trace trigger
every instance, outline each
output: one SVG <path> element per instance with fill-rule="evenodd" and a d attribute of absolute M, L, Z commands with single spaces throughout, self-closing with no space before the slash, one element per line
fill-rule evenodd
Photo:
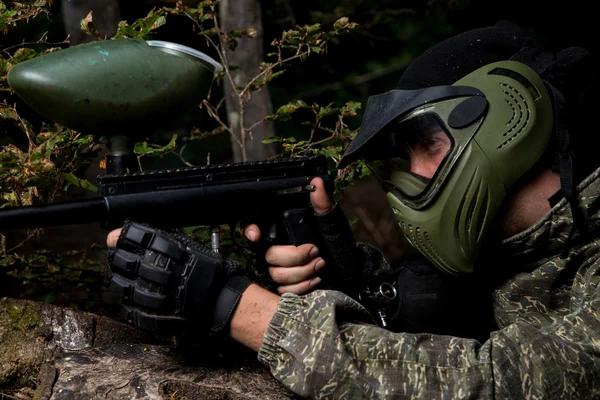
<path fill-rule="evenodd" d="M 269 225 L 265 231 L 266 231 L 266 235 L 264 235 L 264 242 L 265 240 L 268 246 L 272 245 L 276 242 L 277 238 L 277 223 L 273 223 Z"/>

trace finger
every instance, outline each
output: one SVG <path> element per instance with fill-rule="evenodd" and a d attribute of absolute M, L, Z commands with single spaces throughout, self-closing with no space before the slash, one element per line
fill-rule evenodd
<path fill-rule="evenodd" d="M 321 282 L 321 278 L 315 276 L 314 278 L 306 280 L 297 284 L 292 285 L 278 286 L 277 290 L 279 294 L 290 293 L 299 295 L 307 293 L 314 289 L 318 287 Z"/>
<path fill-rule="evenodd" d="M 306 265 L 301 266 L 289 267 L 273 266 L 269 267 L 269 273 L 272 279 L 279 284 L 286 285 L 295 284 L 306 280 L 315 276 L 316 272 L 325 267 L 325 261 L 320 257 Z"/>
<path fill-rule="evenodd" d="M 323 214 L 331 210 L 332 206 L 332 202 L 327 193 L 325 187 L 323 180 L 320 178 L 315 178 L 311 181 L 311 185 L 315 185 L 316 189 L 315 191 L 310 193 L 310 200 L 314 210 L 318 214 Z"/>
<path fill-rule="evenodd" d="M 260 230 L 257 225 L 253 224 L 250 224 L 244 228 L 244 234 L 250 241 L 255 242 L 259 241 L 261 236 L 261 234 Z"/>
<path fill-rule="evenodd" d="M 108 233 L 107 238 L 107 243 L 108 247 L 116 247 L 117 242 L 120 236 L 122 229 L 123 228 L 119 228 L 112 231 Z"/>
<path fill-rule="evenodd" d="M 158 267 L 148 262 L 140 261 L 139 256 L 124 250 L 111 248 L 109 251 L 108 260 L 108 264 L 112 271 L 126 278 L 134 280 L 139 276 L 150 282 L 163 285 L 167 285 L 170 279 L 171 274 L 170 270 Z"/>
<path fill-rule="evenodd" d="M 166 301 L 166 295 L 147 291 L 137 286 L 134 281 L 125 278 L 117 274 L 113 274 L 110 279 L 109 284 L 109 289 L 123 299 L 144 307 L 147 308 L 162 309 Z"/>
<path fill-rule="evenodd" d="M 266 261 L 271 265 L 286 267 L 293 267 L 305 265 L 312 260 L 318 255 L 318 251 L 317 247 L 309 243 L 298 246 L 290 245 L 278 245 L 269 247 L 265 254 Z"/>

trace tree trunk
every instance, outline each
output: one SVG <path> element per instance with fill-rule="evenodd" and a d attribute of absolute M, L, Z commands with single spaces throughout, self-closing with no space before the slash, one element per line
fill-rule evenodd
<path fill-rule="evenodd" d="M 45 399 L 63 400 L 87 398 L 124 399 L 142 398 L 147 399 L 271 399 L 276 400 L 298 398 L 273 379 L 265 367 L 258 363 L 255 354 L 235 343 L 214 343 L 214 338 L 199 340 L 202 344 L 195 348 L 188 346 L 176 347 L 167 342 L 161 342 L 127 325 L 96 315 L 36 302 L 3 298 L 0 303 L 0 398 Z M 224 349 L 219 354 L 212 349 Z"/>
<path fill-rule="evenodd" d="M 238 39 L 238 47 L 233 51 L 228 48 L 225 51 L 230 65 L 241 67 L 232 72 L 233 79 L 237 87 L 245 85 L 248 81 L 260 73 L 259 66 L 264 59 L 263 42 L 263 31 L 260 2 L 256 0 L 222 0 L 219 6 L 219 13 L 222 30 L 226 32 L 251 28 L 256 30 L 256 38 L 248 38 Z M 226 106 L 229 123 L 235 134 L 239 135 L 241 131 L 240 122 L 243 116 L 244 127 L 249 128 L 274 111 L 268 89 L 264 87 L 260 90 L 252 93 L 245 105 L 242 116 L 238 99 L 228 79 L 225 79 Z M 245 152 L 236 141 L 232 139 L 234 161 L 263 160 L 276 154 L 276 148 L 274 144 L 264 145 L 261 140 L 275 135 L 273 121 L 265 121 L 252 129 L 252 137 L 245 137 Z"/>
<path fill-rule="evenodd" d="M 93 21 L 99 33 L 108 37 L 112 36 L 116 32 L 118 23 L 121 19 L 119 1 L 117 0 L 62 0 L 61 7 L 66 32 L 70 35 L 70 42 L 72 46 L 78 44 L 97 40 L 85 34 L 80 28 L 80 21 L 86 17 L 91 10 L 93 13 Z"/>

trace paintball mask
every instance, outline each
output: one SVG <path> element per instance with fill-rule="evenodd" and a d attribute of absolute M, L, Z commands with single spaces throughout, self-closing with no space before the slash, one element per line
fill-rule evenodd
<path fill-rule="evenodd" d="M 553 115 L 552 101 L 542 80 L 530 67 L 515 61 L 501 61 L 481 67 L 450 86 L 438 86 L 415 90 L 394 90 L 369 98 L 359 133 L 348 148 L 338 167 L 342 168 L 359 159 L 364 159 L 374 174 L 383 184 L 390 205 L 398 223 L 410 243 L 440 269 L 450 273 L 472 272 L 479 252 L 507 192 L 542 156 L 551 138 Z"/>

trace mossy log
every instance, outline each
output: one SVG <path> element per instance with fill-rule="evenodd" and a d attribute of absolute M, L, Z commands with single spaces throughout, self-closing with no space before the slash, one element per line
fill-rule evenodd
<path fill-rule="evenodd" d="M 257 362 L 255 354 L 232 342 L 213 343 L 224 339 L 207 338 L 207 342 L 199 341 L 194 345 L 174 345 L 172 340 L 158 340 L 127 325 L 102 316 L 36 302 L 3 298 L 0 303 L 0 399 L 139 399 L 292 399 L 296 397 L 275 380 L 266 368 Z"/>

